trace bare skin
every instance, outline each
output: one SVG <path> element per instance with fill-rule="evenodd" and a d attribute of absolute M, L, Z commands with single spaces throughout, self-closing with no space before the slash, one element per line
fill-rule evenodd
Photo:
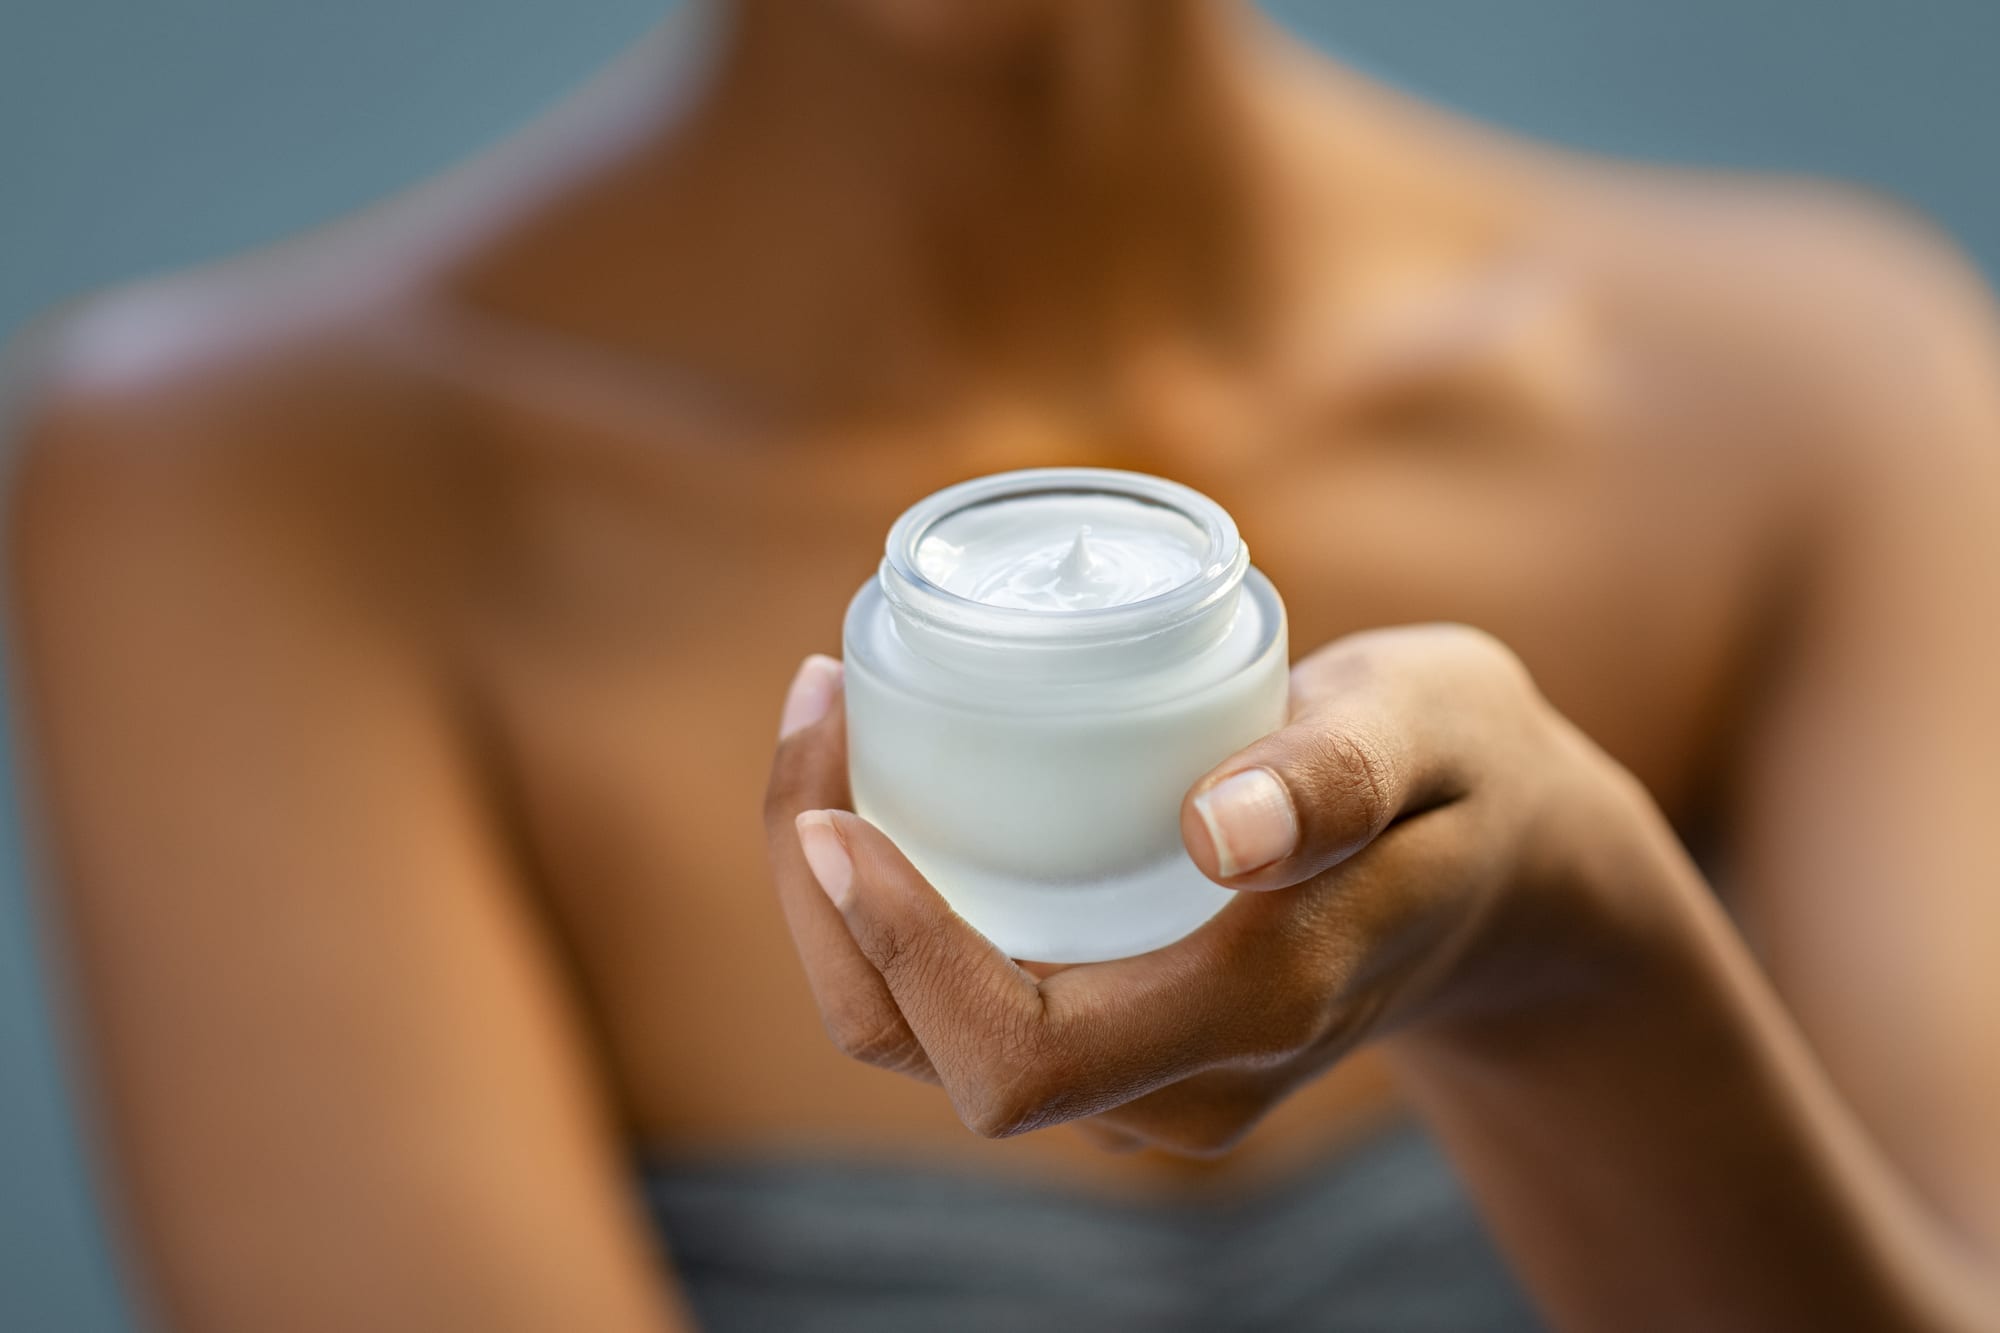
<path fill-rule="evenodd" d="M 628 1198 L 634 1144 L 883 1150 L 1147 1192 L 1247 1181 L 1344 1142 L 1395 1107 L 1385 1062 L 1362 1051 L 1311 1079 L 1220 1162 L 1110 1154 L 1063 1130 L 994 1142 L 968 1133 L 938 1090 L 845 1060 L 829 1041 L 770 892 L 757 820 L 776 701 L 801 655 L 827 650 L 893 516 L 935 486 L 1000 467 L 1102 463 L 1176 475 L 1227 505 L 1287 600 L 1302 651 L 1369 627 L 1448 619 L 1487 630 L 1523 661 L 1545 700 L 1712 858 L 1763 969 L 1745 983 L 1720 918 L 1700 917 L 1680 993 L 1728 995 L 1693 1034 L 1656 998 L 1591 1047 L 1519 1037 L 1499 1074 L 1411 1046 L 1397 1068 L 1454 1144 L 1541 1302 L 1579 1328 L 1702 1260 L 1700 1170 L 1631 1176 L 1631 1231 L 1588 1231 L 1612 1263 L 1530 1208 L 1561 1159 L 1531 1138 L 1484 1144 L 1449 1108 L 1475 1104 L 1622 1168 L 1754 1144 L 1821 1182 L 1829 1123 L 1868 1187 L 1808 1193 L 1828 1235 L 1918 1237 L 1868 1274 L 1892 1310 L 1944 1324 L 2000 1242 L 1996 805 L 1993 580 L 2000 571 L 2000 340 L 1974 278 L 1932 239 L 1873 207 L 1809 187 L 1724 183 L 1577 161 L 1457 123 L 1276 43 L 1223 4 L 811 6 L 744 0 L 699 78 L 671 78 L 650 46 L 539 133 L 413 198 L 260 256 L 89 303 L 27 345 L 10 510 L 13 619 L 39 790 L 116 1181 L 160 1309 L 188 1329 L 670 1329 L 684 1322 Z M 1702 1088 L 1724 1052 L 1737 1090 L 1694 1105 L 1747 1135 L 1685 1136 L 1689 1105 L 1654 1098 L 1543 1113 L 1618 1041 L 1675 1089 Z M 1775 1237 L 1752 1271 L 1842 1253 Z M 1663 895 L 1684 903 L 1693 871 L 1656 848 Z M 1685 1284 L 1754 1300 L 1737 1268 Z"/>

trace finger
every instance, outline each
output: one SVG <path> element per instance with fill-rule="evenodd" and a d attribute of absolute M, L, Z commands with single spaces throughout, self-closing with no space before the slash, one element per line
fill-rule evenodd
<path fill-rule="evenodd" d="M 826 717 L 840 698 L 844 683 L 844 666 L 839 660 L 822 654 L 812 654 L 803 659 L 788 688 L 779 726 L 779 739 L 781 743 Z"/>
<path fill-rule="evenodd" d="M 1292 1005 L 1272 1005 L 1260 985 L 1277 974 L 1267 963 L 1244 967 L 1243 960 L 1269 954 L 1242 941 L 1292 908 L 1270 898 L 1234 915 L 1235 928 L 1197 948 L 1178 948 L 1112 964 L 1064 965 L 1014 962 L 960 918 L 882 833 L 851 813 L 826 811 L 803 814 L 797 822 L 805 855 L 828 898 L 837 903 L 861 953 L 877 968 L 965 1123 L 991 1138 L 1076 1120 L 1108 1110 L 1204 1067 L 1214 1044 L 1234 1052 L 1261 1049 L 1250 1028 L 1260 1028 L 1273 1050 L 1293 1040 Z M 1101 1121 L 1094 1134 L 1109 1151 L 1130 1151 L 1145 1145 L 1141 1138 Z M 1049 1004 L 1049 980 L 1060 981 L 1064 1003 Z M 1245 1023 L 1218 1021 L 1217 1007 L 1246 1017 Z M 1216 1003 L 1233 984 L 1239 995 Z"/>
<path fill-rule="evenodd" d="M 794 825 L 798 815 L 806 810 L 848 805 L 841 664 L 833 659 L 814 655 L 802 663 L 787 697 L 765 803 L 767 849 L 781 906 L 825 1026 L 836 1046 L 851 1057 L 934 1083 L 937 1078 L 879 974 L 862 955 L 841 918 L 818 887 L 805 860 Z"/>
<path fill-rule="evenodd" d="M 880 831 L 848 812 L 815 811 L 799 817 L 799 835 L 807 862 L 867 960 L 877 969 L 965 1124 L 991 1138 L 1098 1115 L 1222 1063 L 1268 1064 L 1290 1057 L 1326 1028 L 1326 1013 L 1354 953 L 1351 940 L 1321 941 L 1300 930 L 1301 917 L 1313 918 L 1312 900 L 1296 895 L 1245 895 L 1188 939 L 1137 958 L 1048 969 L 1041 982 L 961 919 Z"/>
<path fill-rule="evenodd" d="M 1453 800 L 1465 790 L 1467 738 L 1448 729 L 1468 712 L 1449 696 L 1475 672 L 1466 660 L 1485 636 L 1455 627 L 1423 627 L 1353 636 L 1302 662 L 1293 675 L 1293 709 L 1287 725 L 1232 756 L 1194 784 L 1183 803 L 1180 828 L 1190 856 L 1207 875 L 1230 888 L 1258 890 L 1294 886 L 1348 859 L 1397 820 Z"/>
<path fill-rule="evenodd" d="M 856 946 L 879 975 L 967 1126 L 991 1138 L 1038 1126 L 1039 1099 L 1032 1091 L 1045 1079 L 1060 1084 L 1065 1073 L 1050 1042 L 1039 983 L 954 912 L 884 834 L 851 812 L 814 810 L 798 818 L 798 833 L 805 857 L 825 895 L 838 910 Z"/>

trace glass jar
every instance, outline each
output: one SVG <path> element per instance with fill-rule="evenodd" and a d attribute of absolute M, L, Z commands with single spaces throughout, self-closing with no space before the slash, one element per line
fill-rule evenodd
<path fill-rule="evenodd" d="M 856 811 L 885 832 L 963 917 L 1013 958 L 1066 964 L 1130 956 L 1176 941 L 1210 918 L 1233 897 L 1197 870 L 1181 843 L 1178 811 L 1187 788 L 1220 760 L 1283 722 L 1288 676 L 1285 613 L 1275 589 L 1255 568 L 1228 512 L 1191 488 L 1144 474 L 1096 469 L 1039 469 L 988 476 L 945 489 L 912 506 L 892 527 L 878 577 L 861 588 L 844 622 L 850 779 Z"/>

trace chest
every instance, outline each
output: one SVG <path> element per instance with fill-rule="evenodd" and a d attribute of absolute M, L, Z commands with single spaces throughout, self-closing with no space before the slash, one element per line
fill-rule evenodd
<path fill-rule="evenodd" d="M 782 691 L 800 657 L 838 650 L 844 606 L 875 567 L 887 527 L 904 506 L 939 486 L 997 466 L 1091 463 L 1169 471 L 1227 506 L 1288 605 L 1295 657 L 1357 628 L 1432 620 L 1466 621 L 1496 633 L 1522 654 L 1553 701 L 1647 782 L 1671 810 L 1690 810 L 1743 684 L 1762 613 L 1767 536 L 1754 486 L 1717 488 L 1698 467 L 1642 449 L 1548 452 L 1319 446 L 1268 457 L 1155 461 L 1091 447 L 1031 448 L 976 457 L 895 439 L 872 447 L 686 459 L 670 481 L 539 455 L 520 479 L 487 638 L 492 703 L 530 854 L 635 1118 L 662 1136 L 937 1135 L 965 1142 L 936 1093 L 841 1061 L 826 1042 L 765 878 L 760 801 Z"/>

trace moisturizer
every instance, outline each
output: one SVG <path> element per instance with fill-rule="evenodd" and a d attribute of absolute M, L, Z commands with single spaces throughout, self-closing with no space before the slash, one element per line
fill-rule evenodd
<path fill-rule="evenodd" d="M 1274 589 L 1254 567 L 1229 515 L 1202 494 L 1154 476 L 1092 469 L 1046 469 L 986 477 L 938 492 L 907 511 L 891 530 L 882 567 L 849 608 L 845 637 L 850 774 L 856 811 L 884 830 L 958 911 L 1013 958 L 1070 963 L 1128 956 L 1172 943 L 1204 922 L 1234 896 L 1202 876 L 1181 845 L 1178 816 L 1185 789 L 1212 766 L 1284 720 L 1287 674 L 1284 609 Z"/>
<path fill-rule="evenodd" d="M 1167 591 L 1199 577 L 1202 566 L 1203 531 L 1177 512 L 1114 496 L 1057 494 L 1025 497 L 1005 506 L 983 506 L 949 516 L 928 530 L 916 547 L 916 565 L 923 576 L 941 588 L 986 605 L 1050 611 L 1076 611 L 1127 605 Z"/>

